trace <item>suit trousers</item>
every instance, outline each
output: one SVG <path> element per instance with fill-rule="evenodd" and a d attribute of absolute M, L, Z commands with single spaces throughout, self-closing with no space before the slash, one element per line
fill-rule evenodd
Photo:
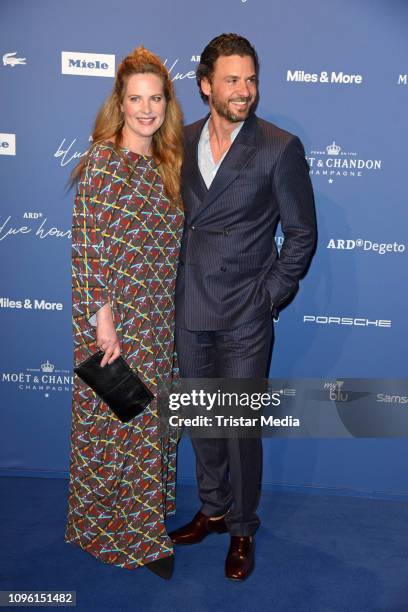
<path fill-rule="evenodd" d="M 207 516 L 218 516 L 229 512 L 225 518 L 230 535 L 245 536 L 254 534 L 260 522 L 256 512 L 259 501 L 262 475 L 262 442 L 260 438 L 191 438 L 196 457 L 196 473 L 200 499 L 202 503 L 201 512 Z M 268 312 L 261 316 L 232 329 L 212 331 L 191 331 L 180 327 L 176 327 L 176 345 L 181 377 L 186 378 L 266 378 L 273 333 L 272 313 Z"/>

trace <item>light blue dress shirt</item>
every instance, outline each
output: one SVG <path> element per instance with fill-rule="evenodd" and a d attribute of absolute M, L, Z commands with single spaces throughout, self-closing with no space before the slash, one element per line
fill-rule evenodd
<path fill-rule="evenodd" d="M 220 160 L 216 163 L 214 161 L 210 144 L 209 123 L 211 117 L 209 117 L 202 130 L 198 146 L 198 163 L 201 174 L 208 189 L 209 189 L 214 178 L 223 160 L 229 149 L 224 154 Z M 233 143 L 242 127 L 244 122 L 240 122 L 231 134 L 231 144 Z"/>

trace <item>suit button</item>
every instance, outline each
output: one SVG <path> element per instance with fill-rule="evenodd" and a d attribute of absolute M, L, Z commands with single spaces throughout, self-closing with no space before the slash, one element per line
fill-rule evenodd
<path fill-rule="evenodd" d="M 223 266 L 219 269 L 223 272 L 226 272 L 226 268 Z"/>
<path fill-rule="evenodd" d="M 224 228 L 223 232 L 225 236 L 228 236 L 229 234 L 229 230 L 225 228 Z"/>
<path fill-rule="evenodd" d="M 195 230 L 195 226 L 193 225 L 189 227 L 191 228 L 190 229 L 193 231 Z"/>

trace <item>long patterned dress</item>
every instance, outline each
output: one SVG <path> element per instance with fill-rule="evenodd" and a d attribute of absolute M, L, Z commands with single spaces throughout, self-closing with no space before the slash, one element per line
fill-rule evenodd
<path fill-rule="evenodd" d="M 177 263 L 184 215 L 165 197 L 162 181 L 153 158 L 139 155 L 123 148 L 121 157 L 107 141 L 95 147 L 80 180 L 73 216 L 73 314 L 75 363 L 79 363 L 96 351 L 94 313 L 106 303 L 110 302 L 123 356 L 154 393 L 158 383 L 171 380 L 174 372 L 174 293 Z M 65 540 L 78 545 L 102 561 L 130 569 L 173 554 L 172 545 L 164 527 L 164 517 L 174 512 L 175 470 L 175 440 L 159 437 L 156 401 L 141 415 L 123 424 L 87 386 L 75 377 L 73 403 L 68 521 Z"/>

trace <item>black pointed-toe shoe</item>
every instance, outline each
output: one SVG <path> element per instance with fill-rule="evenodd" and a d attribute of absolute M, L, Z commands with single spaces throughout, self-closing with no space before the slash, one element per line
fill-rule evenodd
<path fill-rule="evenodd" d="M 172 577 L 174 566 L 174 555 L 170 555 L 170 556 L 158 559 L 145 565 L 146 568 L 160 577 L 168 580 Z"/>

